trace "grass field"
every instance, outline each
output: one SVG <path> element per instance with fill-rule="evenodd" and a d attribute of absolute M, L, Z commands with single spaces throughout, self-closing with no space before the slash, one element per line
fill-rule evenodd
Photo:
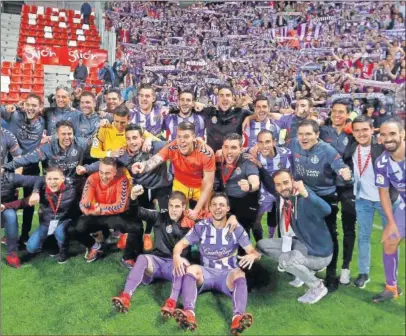
<path fill-rule="evenodd" d="M 170 291 L 170 284 L 161 282 L 148 286 L 141 286 L 133 297 L 131 311 L 125 315 L 114 312 L 110 303 L 110 298 L 121 290 L 128 272 L 118 264 L 122 253 L 116 252 L 109 255 L 103 260 L 88 264 L 83 260 L 83 253 L 69 259 L 66 264 L 60 265 L 45 253 L 19 269 L 12 269 L 1 262 L 1 334 L 8 335 L 184 335 L 173 320 L 163 322 L 158 311 Z M 318 303 L 311 306 L 298 303 L 296 298 L 304 293 L 304 288 L 297 289 L 288 286 L 291 276 L 276 271 L 276 264 L 264 258 L 260 262 L 270 279 L 268 284 L 260 288 L 254 288 L 249 294 L 247 311 L 254 315 L 254 325 L 243 334 L 246 335 L 405 335 L 405 295 L 396 301 L 377 305 L 371 302 L 371 297 L 383 288 L 384 276 L 381 258 L 380 229 L 374 229 L 372 239 L 372 264 L 371 281 L 365 289 L 361 290 L 352 285 L 340 287 L 338 291 L 328 296 Z M 198 297 L 196 309 L 198 328 L 194 335 L 227 335 L 231 318 L 231 300 L 221 294 L 205 293 Z M 399 274 L 400 285 L 405 290 L 404 244 L 402 245 Z M 351 269 L 353 280 L 357 275 L 357 250 L 355 250 Z M 4 257 L 5 250 L 4 245 L 1 251 Z"/>

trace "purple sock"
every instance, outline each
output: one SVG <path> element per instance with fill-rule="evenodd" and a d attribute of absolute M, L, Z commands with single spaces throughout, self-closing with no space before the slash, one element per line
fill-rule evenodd
<path fill-rule="evenodd" d="M 385 274 L 386 280 L 386 284 L 389 286 L 396 286 L 397 284 L 397 280 L 398 260 L 398 253 L 396 252 L 393 254 L 387 254 L 383 251 L 383 259 Z"/>
<path fill-rule="evenodd" d="M 275 231 L 275 227 L 268 226 L 268 230 L 269 234 L 268 233 L 268 238 L 273 238 L 274 236 Z"/>
<path fill-rule="evenodd" d="M 179 297 L 181 291 L 183 278 L 182 276 L 174 276 L 172 284 L 172 288 L 170 296 L 170 298 L 174 300 L 175 301 L 177 301 Z"/>
<path fill-rule="evenodd" d="M 138 257 L 134 266 L 131 270 L 130 273 L 127 278 L 124 290 L 124 293 L 128 293 L 131 297 L 138 286 L 139 286 L 141 282 L 144 277 L 145 270 L 147 269 L 148 265 L 148 261 L 146 257 L 142 255 L 138 256 Z"/>
<path fill-rule="evenodd" d="M 192 274 L 188 273 L 185 273 L 187 274 L 183 277 L 182 288 L 182 292 L 184 309 L 194 311 L 196 299 L 197 299 L 197 292 L 196 279 Z"/>
<path fill-rule="evenodd" d="M 244 313 L 246 308 L 248 296 L 247 285 L 246 278 L 241 278 L 234 279 L 233 285 L 234 287 L 232 299 L 233 309 L 233 316 L 238 315 L 240 315 Z"/>

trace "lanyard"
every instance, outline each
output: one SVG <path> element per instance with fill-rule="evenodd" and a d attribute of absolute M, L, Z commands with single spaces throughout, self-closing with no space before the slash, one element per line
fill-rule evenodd
<path fill-rule="evenodd" d="M 285 200 L 282 208 L 284 217 L 285 227 L 285 232 L 288 232 L 290 224 L 292 211 L 293 209 L 293 205 L 291 201 L 289 200 Z"/>
<path fill-rule="evenodd" d="M 359 145 L 357 149 L 358 155 L 358 166 L 360 177 L 362 177 L 362 175 L 367 167 L 371 158 L 371 149 L 369 152 L 365 162 L 364 167 L 362 167 L 361 162 L 361 150 Z"/>
<path fill-rule="evenodd" d="M 223 184 L 225 186 L 233 173 L 237 166 L 236 164 L 231 166 L 229 169 L 227 174 L 223 174 L 224 168 L 225 168 L 222 162 L 221 172 L 222 176 Z"/>
<path fill-rule="evenodd" d="M 58 198 L 58 199 L 56 207 L 55 206 L 50 195 L 50 194 L 47 193 L 47 196 L 49 204 L 53 213 L 54 213 L 54 217 L 56 218 L 58 210 L 59 210 L 61 203 L 62 195 L 62 191 L 60 191 Z"/>

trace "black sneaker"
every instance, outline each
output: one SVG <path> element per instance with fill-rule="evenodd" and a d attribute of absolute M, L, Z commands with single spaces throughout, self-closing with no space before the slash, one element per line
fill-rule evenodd
<path fill-rule="evenodd" d="M 59 255 L 57 259 L 58 264 L 63 264 L 67 262 L 68 258 L 68 252 L 66 248 L 61 248 L 59 254 Z"/>
<path fill-rule="evenodd" d="M 335 292 L 338 288 L 339 284 L 339 279 L 336 277 L 327 276 L 324 281 L 325 285 L 325 286 L 328 290 L 329 293 Z"/>
<path fill-rule="evenodd" d="M 367 283 L 370 282 L 370 279 L 368 274 L 359 274 L 357 278 L 354 282 L 355 286 L 362 289 L 365 288 Z"/>
<path fill-rule="evenodd" d="M 374 303 L 378 303 L 388 301 L 395 299 L 398 299 L 399 296 L 402 295 L 402 291 L 400 287 L 398 285 L 397 289 L 396 287 L 387 286 L 386 284 L 384 291 L 378 294 L 372 298 L 372 299 Z"/>

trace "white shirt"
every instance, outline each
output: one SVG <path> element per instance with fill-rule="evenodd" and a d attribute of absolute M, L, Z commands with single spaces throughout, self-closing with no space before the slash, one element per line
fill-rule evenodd
<path fill-rule="evenodd" d="M 289 225 L 288 231 L 286 231 L 285 226 L 285 218 L 283 209 L 284 203 L 285 202 L 283 198 L 281 196 L 280 199 L 280 220 L 279 225 L 280 227 L 281 237 L 285 236 L 294 237 L 295 237 L 295 234 L 293 230 L 291 225 Z M 292 213 L 292 218 L 294 215 L 294 208 L 293 206 Z"/>
<path fill-rule="evenodd" d="M 354 186 L 354 194 L 358 200 L 360 198 L 375 202 L 380 202 L 378 187 L 375 186 L 375 174 L 373 166 L 372 157 L 370 159 L 368 165 L 365 169 L 361 178 L 360 175 L 358 159 L 358 151 L 360 147 L 361 153 L 361 169 L 363 169 L 368 155 L 371 151 L 371 146 L 362 146 L 358 145 L 352 157 L 354 165 L 354 177 L 355 181 Z M 358 196 L 357 193 L 358 188 L 359 189 Z"/>

